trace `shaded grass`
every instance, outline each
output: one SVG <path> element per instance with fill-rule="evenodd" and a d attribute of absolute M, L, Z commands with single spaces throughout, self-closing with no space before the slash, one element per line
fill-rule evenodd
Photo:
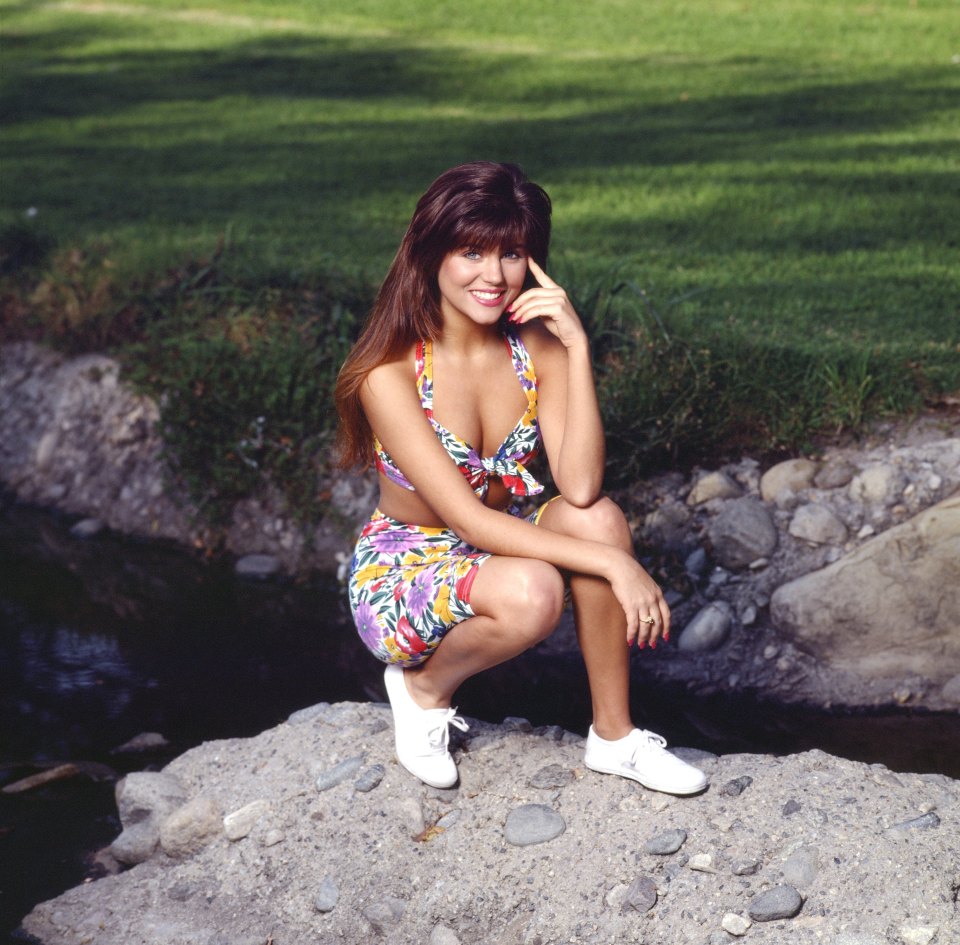
<path fill-rule="evenodd" d="M 907 410 L 960 386 L 958 99 L 960 80 L 952 2 L 853 4 L 775 0 L 763 5 L 723 2 L 554 4 L 548 9 L 493 0 L 476 9 L 434 0 L 362 0 L 348 9 L 329 2 L 52 3 L 0 1 L 3 32 L 1 255 L 6 262 L 4 326 L 8 333 L 49 337 L 70 348 L 113 346 L 157 389 L 257 391 L 249 403 L 227 396 L 217 411 L 188 396 L 168 400 L 168 436 L 197 428 L 199 444 L 173 447 L 198 491 L 215 462 L 203 442 L 232 457 L 217 475 L 216 495 L 227 495 L 238 443 L 254 428 L 257 398 L 273 404 L 293 384 L 285 415 L 302 414 L 295 434 L 322 451 L 325 417 L 307 405 L 328 396 L 327 380 L 341 341 L 320 327 L 335 310 L 340 331 L 351 330 L 392 255 L 417 196 L 442 168 L 477 157 L 518 161 L 551 192 L 556 207 L 553 267 L 594 328 L 600 382 L 616 468 L 635 474 L 649 465 L 740 448 L 797 448 L 820 430 L 855 427 L 877 410 Z M 243 320 L 260 320 L 252 350 L 279 379 L 243 371 L 197 386 L 228 353 L 211 347 Z M 193 272 L 226 234 L 231 249 L 215 261 L 218 294 L 188 286 L 176 300 L 164 289 L 170 272 Z M 307 396 L 294 355 L 314 346 L 319 380 Z M 289 300 L 313 291 L 312 308 Z"/>

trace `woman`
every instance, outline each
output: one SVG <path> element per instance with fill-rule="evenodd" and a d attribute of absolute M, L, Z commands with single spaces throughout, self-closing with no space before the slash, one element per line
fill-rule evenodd
<path fill-rule="evenodd" d="M 449 726 L 467 729 L 450 704 L 459 685 L 469 677 L 519 654 L 547 637 L 557 625 L 568 586 L 578 635 L 588 674 L 593 714 L 584 761 L 590 769 L 630 777 L 653 789 L 682 794 L 702 790 L 704 774 L 665 751 L 663 738 L 632 726 L 628 703 L 629 648 L 668 639 L 670 614 L 659 587 L 633 557 L 631 533 L 619 508 L 602 494 L 604 443 L 586 332 L 564 291 L 546 275 L 551 206 L 549 197 L 514 165 L 479 162 L 453 168 L 439 177 L 421 198 L 362 334 L 342 368 L 337 384 L 341 461 L 346 467 L 377 465 L 381 500 L 359 539 L 350 576 L 350 603 L 362 640 L 386 664 L 385 683 L 394 718 L 397 759 L 416 777 L 439 788 L 454 785 L 458 771 L 448 751 Z M 519 500 L 543 491 L 526 466 L 542 447 L 559 494 L 524 519 Z"/>

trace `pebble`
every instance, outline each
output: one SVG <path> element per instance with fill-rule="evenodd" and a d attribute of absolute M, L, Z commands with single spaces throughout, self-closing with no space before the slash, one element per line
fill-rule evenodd
<path fill-rule="evenodd" d="M 508 814 L 505 826 L 505 837 L 508 843 L 517 846 L 531 845 L 550 841 L 563 833 L 566 828 L 566 824 L 562 816 L 552 809 L 540 804 L 527 804 L 514 809 Z"/>
<path fill-rule="evenodd" d="M 724 915 L 721 922 L 723 930 L 734 936 L 743 937 L 752 925 L 750 920 L 738 914 L 730 912 Z"/>
<path fill-rule="evenodd" d="M 751 604 L 744 609 L 739 618 L 741 625 L 746 626 L 750 626 L 755 623 L 757 616 L 757 608 Z"/>
<path fill-rule="evenodd" d="M 715 601 L 700 610 L 683 629 L 678 641 L 678 650 L 686 652 L 702 652 L 714 650 L 720 646 L 728 636 L 733 618 L 732 608 L 724 601 Z"/>
<path fill-rule="evenodd" d="M 70 530 L 70 534 L 74 537 L 82 539 L 89 539 L 94 537 L 101 533 L 105 528 L 105 524 L 100 520 L 96 518 L 86 518 L 74 524 Z"/>
<path fill-rule="evenodd" d="M 529 781 L 530 786 L 539 789 L 561 789 L 573 781 L 575 777 L 573 771 L 559 764 L 550 764 L 538 770 Z"/>
<path fill-rule="evenodd" d="M 362 793 L 368 793 L 376 788 L 381 782 L 385 776 L 386 770 L 384 766 L 380 764 L 374 764 L 363 771 L 354 785 L 356 791 Z"/>
<path fill-rule="evenodd" d="M 939 931 L 939 927 L 933 926 L 903 926 L 900 930 L 900 935 L 906 945 L 928 945 L 932 942 Z"/>
<path fill-rule="evenodd" d="M 621 913 L 625 914 L 630 912 L 643 913 L 647 912 L 656 904 L 658 896 L 655 883 L 649 876 L 641 875 L 636 878 L 626 892 L 621 907 Z"/>
<path fill-rule="evenodd" d="M 915 818 L 893 825 L 889 830 L 929 829 L 939 827 L 941 823 L 940 817 L 936 813 L 931 811 L 919 817 Z"/>
<path fill-rule="evenodd" d="M 754 782 L 751 776 L 741 776 L 729 781 L 720 788 L 720 793 L 724 795 L 733 797 L 742 794 L 744 790 Z"/>
<path fill-rule="evenodd" d="M 754 921 L 763 922 L 791 918 L 798 914 L 803 904 L 803 900 L 799 892 L 790 885 L 780 885 L 759 893 L 749 903 L 749 915 Z"/>
<path fill-rule="evenodd" d="M 262 845 L 265 847 L 271 847 L 277 845 L 285 840 L 285 834 L 280 829 L 272 828 L 263 836 Z"/>
<path fill-rule="evenodd" d="M 317 912 L 327 913 L 332 911 L 337 904 L 339 897 L 339 891 L 337 886 L 331 877 L 325 877 L 317 891 L 314 901 L 314 906 Z"/>
<path fill-rule="evenodd" d="M 741 876 L 755 875 L 760 870 L 760 864 L 758 860 L 750 858 L 743 858 L 735 861 L 732 865 L 731 870 L 734 875 Z"/>
<path fill-rule="evenodd" d="M 687 497 L 686 501 L 689 506 L 701 505 L 715 499 L 728 499 L 742 496 L 743 491 L 739 484 L 728 475 L 719 471 L 715 471 L 702 476 L 694 485 Z"/>
<path fill-rule="evenodd" d="M 694 871 L 710 873 L 718 873 L 717 869 L 713 866 L 713 858 L 711 854 L 707 853 L 699 853 L 690 857 L 687 866 Z"/>
<path fill-rule="evenodd" d="M 242 557 L 235 562 L 235 572 L 237 576 L 254 580 L 265 580 L 278 574 L 282 569 L 282 562 L 274 556 L 261 554 L 250 554 Z"/>
<path fill-rule="evenodd" d="M 406 902 L 396 897 L 386 896 L 380 901 L 369 905 L 362 910 L 362 914 L 380 934 L 385 935 L 402 920 L 406 907 Z"/>
<path fill-rule="evenodd" d="M 160 844 L 165 853 L 172 858 L 186 858 L 196 853 L 222 833 L 223 814 L 216 802 L 211 798 L 200 796 L 189 801 L 169 815 L 160 825 Z"/>
<path fill-rule="evenodd" d="M 705 550 L 701 548 L 697 548 L 684 560 L 684 567 L 687 572 L 694 576 L 699 576 L 703 574 L 707 566 L 707 555 Z"/>
<path fill-rule="evenodd" d="M 784 880 L 790 885 L 803 887 L 812 884 L 819 871 L 819 851 L 813 847 L 802 846 L 792 853 L 784 863 L 782 869 Z"/>
<path fill-rule="evenodd" d="M 366 755 L 358 755 L 342 761 L 333 767 L 322 772 L 316 780 L 316 789 L 321 792 L 328 790 L 347 780 L 355 775 L 363 765 Z"/>
<path fill-rule="evenodd" d="M 794 799 L 789 799 L 782 809 L 782 815 L 785 817 L 790 816 L 802 810 L 802 805 Z"/>
<path fill-rule="evenodd" d="M 430 934 L 429 945 L 461 945 L 461 941 L 453 930 L 442 924 L 437 924 Z"/>
<path fill-rule="evenodd" d="M 502 726 L 506 731 L 529 733 L 533 731 L 532 723 L 528 719 L 521 717 L 516 717 L 508 716 L 503 719 Z"/>
<path fill-rule="evenodd" d="M 258 820 L 270 810 L 270 803 L 260 798 L 227 815 L 223 819 L 223 826 L 225 834 L 229 840 L 234 841 L 247 837 Z"/>
<path fill-rule="evenodd" d="M 676 828 L 659 833 L 647 841 L 643 848 L 644 853 L 658 855 L 669 855 L 679 850 L 687 838 L 687 833 L 682 829 Z"/>

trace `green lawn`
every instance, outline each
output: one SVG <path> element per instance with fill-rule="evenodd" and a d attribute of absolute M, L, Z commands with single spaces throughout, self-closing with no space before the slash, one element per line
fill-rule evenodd
<path fill-rule="evenodd" d="M 224 278 L 255 284 L 310 285 L 335 273 L 373 285 L 383 275 L 419 193 L 445 167 L 477 157 L 516 161 L 549 190 L 555 202 L 554 269 L 579 297 L 623 272 L 646 292 L 674 338 L 715 351 L 726 366 L 709 383 L 743 384 L 748 407 L 769 411 L 753 388 L 783 382 L 782 399 L 815 399 L 826 370 L 841 370 L 834 388 L 869 375 L 868 391 L 878 407 L 903 406 L 960 386 L 960 19 L 956 0 L 631 1 L 458 4 L 409 0 L 358 0 L 354 2 L 110 2 L 2 0 L 2 226 L 19 233 L 23 227 L 110 261 L 115 279 L 139 279 L 211 253 L 221 234 L 229 235 Z M 648 319 L 650 308 L 638 303 L 618 319 Z M 789 434 L 767 425 L 771 444 L 788 442 Z"/>

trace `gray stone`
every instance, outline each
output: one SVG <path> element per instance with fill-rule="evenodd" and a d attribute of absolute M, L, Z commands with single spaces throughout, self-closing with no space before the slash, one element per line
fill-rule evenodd
<path fill-rule="evenodd" d="M 817 488 L 827 490 L 839 488 L 848 485 L 857 473 L 857 467 L 843 457 L 831 457 L 820 469 L 815 476 L 813 482 Z"/>
<path fill-rule="evenodd" d="M 164 748 L 168 746 L 169 742 L 162 734 L 151 732 L 146 732 L 138 735 L 116 748 L 112 749 L 111 754 L 124 754 L 150 751 Z"/>
<path fill-rule="evenodd" d="M 818 468 L 817 464 L 809 459 L 798 458 L 784 461 L 772 467 L 763 474 L 760 481 L 760 494 L 764 501 L 775 502 L 782 493 L 795 493 L 810 487 Z"/>
<path fill-rule="evenodd" d="M 675 500 L 669 500 L 646 516 L 644 524 L 645 532 L 651 542 L 666 550 L 675 551 L 683 548 L 688 542 L 687 531 L 692 513 L 686 507 Z"/>
<path fill-rule="evenodd" d="M 438 924 L 432 929 L 429 941 L 429 945 L 461 945 L 461 941 L 454 931 L 448 927 L 442 924 Z"/>
<path fill-rule="evenodd" d="M 939 931 L 939 926 L 918 925 L 913 926 L 902 926 L 899 931 L 900 936 L 905 945 L 929 945 L 933 942 Z"/>
<path fill-rule="evenodd" d="M 760 864 L 758 860 L 750 858 L 743 858 L 734 861 L 731 868 L 733 874 L 739 876 L 745 876 L 754 875 L 760 870 Z"/>
<path fill-rule="evenodd" d="M 165 818 L 160 825 L 160 844 L 166 854 L 173 858 L 186 858 L 198 852 L 209 843 L 222 834 L 223 822 L 223 814 L 218 804 L 212 798 L 200 796 L 189 801 Z"/>
<path fill-rule="evenodd" d="M 406 908 L 406 902 L 396 897 L 386 896 L 381 900 L 366 906 L 362 911 L 363 916 L 381 934 L 388 934 L 390 930 L 398 925 L 402 919 Z"/>
<path fill-rule="evenodd" d="M 715 499 L 728 499 L 740 497 L 743 493 L 739 484 L 726 474 L 718 470 L 704 475 L 696 482 L 687 497 L 687 504 L 693 506 L 702 504 Z"/>
<path fill-rule="evenodd" d="M 572 770 L 558 764 L 550 764 L 538 770 L 529 781 L 530 787 L 549 790 L 561 789 L 573 781 L 575 777 Z"/>
<path fill-rule="evenodd" d="M 769 556 L 777 546 L 778 538 L 776 529 L 770 513 L 765 506 L 754 498 L 746 497 L 727 502 L 711 524 L 708 531 L 715 557 L 724 567 L 734 570 L 743 569 L 758 559 Z"/>
<path fill-rule="evenodd" d="M 124 829 L 118 837 L 110 844 L 109 853 L 120 863 L 131 866 L 144 862 L 152 856 L 159 844 L 159 824 L 151 819 L 133 825 Z"/>
<path fill-rule="evenodd" d="M 887 506 L 893 504 L 900 496 L 907 482 L 902 470 L 886 464 L 876 464 L 865 469 L 849 483 L 849 495 L 855 501 L 871 505 Z"/>
<path fill-rule="evenodd" d="M 73 525 L 69 533 L 76 538 L 85 539 L 89 539 L 98 535 L 104 530 L 105 526 L 101 520 L 96 518 L 85 518 Z"/>
<path fill-rule="evenodd" d="M 841 545 L 847 540 L 848 532 L 845 524 L 827 507 L 819 504 L 810 504 L 799 507 L 793 517 L 789 526 L 789 533 L 795 537 L 814 544 L 826 544 Z"/>
<path fill-rule="evenodd" d="M 919 817 L 898 823 L 889 828 L 893 831 L 919 829 L 930 829 L 939 827 L 941 824 L 941 819 L 935 812 L 931 811 Z"/>
<path fill-rule="evenodd" d="M 784 817 L 788 817 L 802 810 L 802 805 L 796 800 L 791 798 L 786 802 L 782 808 L 782 814 Z"/>
<path fill-rule="evenodd" d="M 117 785 L 115 793 L 119 816 L 124 827 L 131 826 L 155 816 L 162 819 L 185 802 L 187 798 L 186 790 L 174 776 L 160 772 L 132 772 L 124 777 Z"/>
<path fill-rule="evenodd" d="M 799 892 L 790 885 L 779 885 L 758 894 L 751 899 L 749 906 L 749 917 L 755 921 L 764 922 L 792 918 L 798 914 L 802 908 L 803 900 Z"/>
<path fill-rule="evenodd" d="M 249 554 L 238 559 L 235 564 L 235 572 L 240 577 L 256 580 L 265 580 L 276 575 L 282 571 L 282 563 L 276 556 L 264 554 Z"/>
<path fill-rule="evenodd" d="M 361 768 L 365 759 L 365 753 L 347 759 L 324 771 L 317 778 L 315 784 L 317 790 L 321 792 L 328 790 L 353 777 Z"/>
<path fill-rule="evenodd" d="M 752 924 L 750 920 L 735 913 L 726 913 L 723 917 L 721 923 L 723 930 L 734 936 L 740 937 L 744 936 Z"/>
<path fill-rule="evenodd" d="M 314 907 L 318 912 L 325 913 L 331 912 L 336 906 L 339 898 L 339 890 L 336 884 L 332 878 L 328 876 L 323 880 L 318 889 L 314 899 Z"/>
<path fill-rule="evenodd" d="M 380 764 L 375 764 L 363 771 L 358 779 L 354 784 L 355 790 L 361 793 L 368 793 L 376 788 L 382 781 L 385 775 L 386 771 L 385 767 Z"/>
<path fill-rule="evenodd" d="M 647 841 L 643 848 L 645 853 L 657 855 L 669 855 L 679 850 L 687 838 L 687 832 L 681 829 L 676 828 L 659 833 Z"/>
<path fill-rule="evenodd" d="M 941 693 L 942 698 L 946 701 L 960 706 L 960 673 L 947 681 L 942 688 Z"/>
<path fill-rule="evenodd" d="M 296 711 L 289 716 L 287 721 L 291 724 L 296 725 L 304 724 L 324 717 L 331 708 L 330 704 L 326 702 L 322 702 Z"/>
<path fill-rule="evenodd" d="M 707 555 L 705 550 L 701 548 L 697 548 L 687 556 L 684 562 L 684 568 L 690 574 L 696 576 L 702 575 L 706 569 L 707 565 Z"/>
<path fill-rule="evenodd" d="M 518 846 L 532 845 L 552 840 L 563 833 L 566 827 L 563 817 L 552 809 L 540 804 L 527 804 L 510 811 L 505 824 L 505 838 L 510 844 Z"/>
<path fill-rule="evenodd" d="M 505 730 L 514 732 L 529 733 L 533 731 L 532 723 L 528 719 L 521 717 L 516 717 L 508 716 L 503 719 L 502 726 Z"/>
<path fill-rule="evenodd" d="M 873 538 L 833 564 L 778 587 L 771 600 L 771 617 L 778 630 L 794 638 L 802 649 L 833 670 L 851 673 L 868 680 L 915 675 L 941 685 L 960 672 L 960 595 L 954 590 L 960 586 L 960 496 L 954 496 Z"/>
<path fill-rule="evenodd" d="M 738 796 L 748 787 L 754 782 L 751 776 L 740 776 L 725 783 L 720 789 L 721 794 L 733 797 Z"/>
<path fill-rule="evenodd" d="M 621 907 L 621 913 L 625 914 L 631 912 L 644 913 L 653 908 L 657 901 L 658 897 L 656 885 L 650 876 L 642 875 L 635 879 L 626 892 Z"/>
<path fill-rule="evenodd" d="M 727 602 L 721 600 L 712 602 L 699 611 L 682 630 L 677 643 L 678 649 L 685 652 L 705 652 L 717 649 L 728 637 L 733 617 L 733 610 Z"/>

